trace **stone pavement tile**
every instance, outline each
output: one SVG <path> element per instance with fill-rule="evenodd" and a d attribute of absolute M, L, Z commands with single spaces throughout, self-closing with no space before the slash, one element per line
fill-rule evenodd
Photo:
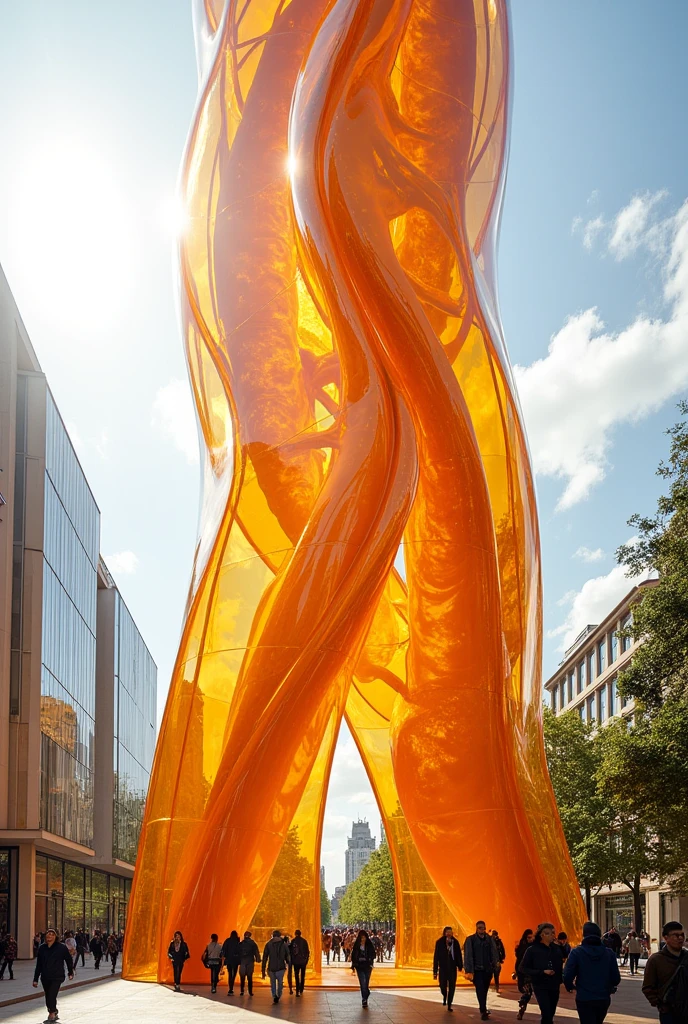
<path fill-rule="evenodd" d="M 10 980 L 6 971 L 5 977 L 0 982 L 0 1006 L 18 998 L 35 994 L 32 984 L 35 966 L 35 960 L 23 960 L 15 962 L 13 972 L 15 976 L 14 980 Z M 108 981 L 112 980 L 111 967 L 103 961 L 99 971 L 94 971 L 93 962 L 87 959 L 86 966 L 81 966 L 77 969 L 73 983 L 66 980 L 64 988 L 83 985 L 85 983 Z M 118 963 L 114 978 L 120 977 L 120 964 Z"/>

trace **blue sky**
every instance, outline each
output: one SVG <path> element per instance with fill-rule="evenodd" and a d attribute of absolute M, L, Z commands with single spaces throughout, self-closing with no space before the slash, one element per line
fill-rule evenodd
<path fill-rule="evenodd" d="M 510 162 L 500 245 L 500 298 L 507 342 L 517 370 L 538 478 L 545 590 L 545 675 L 554 670 L 569 637 L 616 601 L 626 585 L 612 552 L 632 534 L 625 522 L 634 511 L 650 512 L 661 485 L 653 472 L 667 445 L 663 432 L 675 419 L 675 404 L 688 383 L 688 242 L 683 203 L 688 196 L 688 140 L 685 125 L 687 6 L 670 0 L 580 0 L 575 4 L 515 0 L 512 15 L 515 68 Z M 98 5 L 82 0 L 36 3 L 3 5 L 0 25 L 0 126 L 3 142 L 0 183 L 0 259 L 102 511 L 102 547 L 159 667 L 159 690 L 164 699 L 176 647 L 195 537 L 199 487 L 172 279 L 172 211 L 177 167 L 195 102 L 196 78 L 189 0 L 128 0 Z M 379 833 L 374 802 L 348 737 L 339 744 L 323 848 L 329 890 L 343 881 L 343 836 L 352 817 L 366 813 Z"/>

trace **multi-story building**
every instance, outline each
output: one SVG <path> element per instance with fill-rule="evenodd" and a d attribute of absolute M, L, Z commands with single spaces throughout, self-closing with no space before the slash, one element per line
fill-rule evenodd
<path fill-rule="evenodd" d="M 0 485 L 4 504 L 0 510 L 0 924 L 17 935 L 20 957 L 31 957 L 33 934 L 51 925 L 60 929 L 123 927 L 155 738 L 156 668 L 99 553 L 100 514 L 6 282 L 0 270 Z"/>
<path fill-rule="evenodd" d="M 333 920 L 338 918 L 339 909 L 341 901 L 346 892 L 347 885 L 335 887 L 333 896 L 330 903 Z"/>
<path fill-rule="evenodd" d="M 352 835 L 348 840 L 348 847 L 345 853 L 345 880 L 347 886 L 357 878 L 363 868 L 368 862 L 372 853 L 376 847 L 376 840 L 371 835 L 369 824 L 365 821 L 352 822 Z"/>
<path fill-rule="evenodd" d="M 620 697 L 617 687 L 618 676 L 629 665 L 638 646 L 629 636 L 617 636 L 631 625 L 634 605 L 641 601 L 648 589 L 657 585 L 657 579 L 646 579 L 631 587 L 621 602 L 614 607 L 601 623 L 587 625 L 566 652 L 557 670 L 545 683 L 552 710 L 558 714 L 573 711 L 579 714 L 582 720 L 597 727 L 603 727 L 613 719 L 623 718 L 632 724 L 634 712 L 634 701 Z M 658 940 L 665 922 L 672 919 L 686 920 L 688 916 L 688 899 L 679 897 L 672 893 L 670 885 L 662 885 L 645 878 L 642 883 L 642 898 L 645 926 L 653 940 Z M 613 925 L 624 935 L 631 929 L 633 920 L 633 902 L 630 890 L 622 884 L 614 884 L 593 899 L 593 917 L 605 931 Z"/>

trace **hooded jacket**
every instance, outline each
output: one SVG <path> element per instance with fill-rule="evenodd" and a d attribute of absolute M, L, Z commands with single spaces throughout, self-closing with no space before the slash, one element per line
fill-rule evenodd
<path fill-rule="evenodd" d="M 598 936 L 590 936 L 583 939 L 583 943 L 572 950 L 566 962 L 563 973 L 563 982 L 568 991 L 576 990 L 576 1001 L 581 1002 L 609 999 L 621 980 L 617 959 L 612 949 L 606 947 Z"/>
<path fill-rule="evenodd" d="M 240 949 L 241 941 L 237 935 L 226 938 L 222 946 L 222 956 L 226 964 L 232 966 L 238 966 L 241 960 Z"/>
<path fill-rule="evenodd" d="M 239 952 L 240 960 L 245 962 L 247 961 L 260 962 L 260 953 L 259 948 L 255 941 L 251 938 L 244 938 L 239 945 Z"/>
<path fill-rule="evenodd" d="M 262 960 L 262 969 L 270 972 L 278 972 L 286 969 L 290 961 L 290 957 L 288 945 L 282 936 L 270 939 L 265 945 Z"/>

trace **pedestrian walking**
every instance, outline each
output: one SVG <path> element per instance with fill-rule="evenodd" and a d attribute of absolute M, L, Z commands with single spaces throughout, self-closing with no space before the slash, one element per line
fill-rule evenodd
<path fill-rule="evenodd" d="M 628 952 L 629 962 L 629 967 L 631 975 L 638 973 L 638 969 L 640 956 L 643 951 L 643 944 L 641 940 L 637 935 L 636 931 L 632 930 L 627 937 L 626 942 L 626 947 Z"/>
<path fill-rule="evenodd" d="M 526 1009 L 533 994 L 532 984 L 530 976 L 523 973 L 520 968 L 521 962 L 529 945 L 534 941 L 534 932 L 530 929 L 525 929 L 519 942 L 515 948 L 515 969 L 512 977 L 516 979 L 520 996 L 518 1005 L 517 1020 L 522 1020 Z"/>
<path fill-rule="evenodd" d="M 290 960 L 289 948 L 279 930 L 274 930 L 271 939 L 265 944 L 262 960 L 262 975 L 264 979 L 267 970 L 270 980 L 273 1003 L 278 1003 L 282 995 L 284 978 L 285 973 Z"/>
<path fill-rule="evenodd" d="M 367 931 L 360 929 L 354 942 L 351 953 L 352 972 L 356 972 L 359 982 L 363 1008 L 367 1009 L 370 995 L 370 981 L 376 958 L 375 948 Z"/>
<path fill-rule="evenodd" d="M 329 967 L 330 962 L 330 958 L 332 947 L 332 937 L 329 932 L 325 931 L 322 935 L 322 949 L 323 953 L 326 957 L 326 962 Z"/>
<path fill-rule="evenodd" d="M 33 987 L 36 988 L 40 979 L 45 995 L 48 1018 L 50 1022 L 57 1020 L 57 997 L 61 986 L 65 979 L 65 967 L 70 981 L 74 976 L 74 968 L 72 959 L 65 944 L 58 941 L 57 934 L 54 928 L 47 928 L 45 935 L 45 942 L 39 946 L 34 974 Z"/>
<path fill-rule="evenodd" d="M 239 973 L 240 977 L 240 994 L 244 995 L 246 983 L 248 987 L 248 996 L 253 997 L 253 976 L 255 963 L 261 963 L 260 951 L 258 946 L 252 938 L 252 933 L 249 931 L 245 931 L 243 940 L 241 941 L 239 949 L 240 963 Z"/>
<path fill-rule="evenodd" d="M 305 975 L 306 967 L 309 961 L 310 955 L 309 945 L 307 941 L 302 935 L 300 930 L 296 928 L 294 936 L 290 944 L 290 958 L 294 973 L 295 994 L 298 997 L 303 995 L 305 983 Z"/>
<path fill-rule="evenodd" d="M 620 957 L 622 945 L 621 937 L 616 928 L 612 926 L 603 936 L 603 942 L 606 947 L 612 949 L 616 956 Z"/>
<path fill-rule="evenodd" d="M 496 929 L 493 929 L 491 933 L 491 937 L 496 946 L 499 964 L 494 973 L 495 990 L 497 994 L 500 994 L 500 977 L 502 966 L 506 959 L 506 953 L 504 945 Z"/>
<path fill-rule="evenodd" d="M 336 929 L 332 936 L 332 963 L 336 959 L 339 963 L 341 960 L 341 950 L 342 940 L 341 933 Z"/>
<path fill-rule="evenodd" d="M 561 947 L 555 943 L 555 928 L 550 922 L 539 924 L 536 930 L 533 943 L 528 947 L 521 962 L 521 970 L 530 977 L 533 990 L 541 1011 L 541 1024 L 552 1024 L 558 1002 L 562 977 L 562 967 L 563 961 Z"/>
<path fill-rule="evenodd" d="M 233 929 L 228 938 L 226 938 L 222 946 L 222 959 L 227 970 L 228 980 L 228 996 L 234 995 L 234 985 L 237 974 L 239 970 L 241 960 L 240 951 L 241 940 L 237 931 Z"/>
<path fill-rule="evenodd" d="M 564 964 L 571 952 L 571 946 L 568 939 L 567 933 L 562 931 L 558 933 L 556 941 L 561 948 L 562 952 L 562 959 Z"/>
<path fill-rule="evenodd" d="M 215 993 L 217 989 L 217 985 L 222 962 L 222 947 L 219 943 L 217 934 L 212 932 L 210 941 L 205 948 L 201 958 L 203 963 L 210 971 L 210 978 L 211 992 Z"/>
<path fill-rule="evenodd" d="M 662 935 L 665 944 L 657 953 L 650 955 L 645 967 L 642 990 L 651 1005 L 657 1008 L 661 1024 L 684 1024 L 688 1019 L 688 950 L 684 949 L 685 933 L 683 925 L 677 921 L 670 921 L 664 925 Z"/>
<path fill-rule="evenodd" d="M 601 930 L 597 924 L 587 921 L 583 927 L 583 941 L 570 952 L 563 969 L 563 982 L 568 992 L 575 991 L 576 1007 L 581 1024 L 603 1024 L 611 1003 L 611 995 L 615 992 L 620 981 L 620 973 L 617 959 L 613 950 L 606 947 L 602 944 Z"/>
<path fill-rule="evenodd" d="M 80 959 L 83 967 L 85 967 L 85 955 L 88 950 L 88 943 L 87 938 L 83 930 L 78 929 L 75 936 L 76 946 L 76 953 L 75 968 L 77 967 Z"/>
<path fill-rule="evenodd" d="M 111 964 L 111 974 L 115 975 L 116 966 L 119 953 L 119 947 L 117 937 L 113 931 L 107 939 L 107 955 Z"/>
<path fill-rule="evenodd" d="M 0 981 L 4 978 L 5 969 L 7 968 L 9 980 L 14 980 L 13 969 L 13 964 L 17 957 L 18 948 L 17 943 L 12 934 L 8 933 L 4 941 L 4 946 L 2 958 L 2 964 L 0 968 Z"/>
<path fill-rule="evenodd" d="M 181 983 L 182 973 L 185 962 L 189 959 L 190 955 L 187 943 L 184 941 L 182 932 L 178 930 L 174 932 L 173 939 L 170 943 L 168 949 L 168 959 L 171 960 L 173 967 L 174 989 L 175 993 L 181 991 Z"/>
<path fill-rule="evenodd" d="M 454 997 L 458 972 L 463 969 L 463 961 L 460 944 L 453 934 L 452 926 L 448 926 L 443 929 L 443 935 L 436 941 L 433 962 L 433 979 L 439 979 L 439 985 L 443 998 L 443 1005 L 446 1005 L 449 1012 L 453 1012 L 452 1004 Z"/>
<path fill-rule="evenodd" d="M 64 934 L 64 944 L 66 945 L 72 959 L 74 967 L 74 972 L 76 969 L 77 946 L 73 931 L 66 931 Z"/>
<path fill-rule="evenodd" d="M 490 1012 L 487 1007 L 487 997 L 492 977 L 499 964 L 496 945 L 487 933 L 485 921 L 477 921 L 476 926 L 476 932 L 466 938 L 464 945 L 464 967 L 467 978 L 473 982 L 476 992 L 482 1020 L 489 1020 Z"/>
<path fill-rule="evenodd" d="M 97 970 L 100 968 L 100 964 L 103 954 L 103 944 L 100 932 L 96 930 L 89 944 L 90 950 L 94 958 L 94 969 Z"/>

